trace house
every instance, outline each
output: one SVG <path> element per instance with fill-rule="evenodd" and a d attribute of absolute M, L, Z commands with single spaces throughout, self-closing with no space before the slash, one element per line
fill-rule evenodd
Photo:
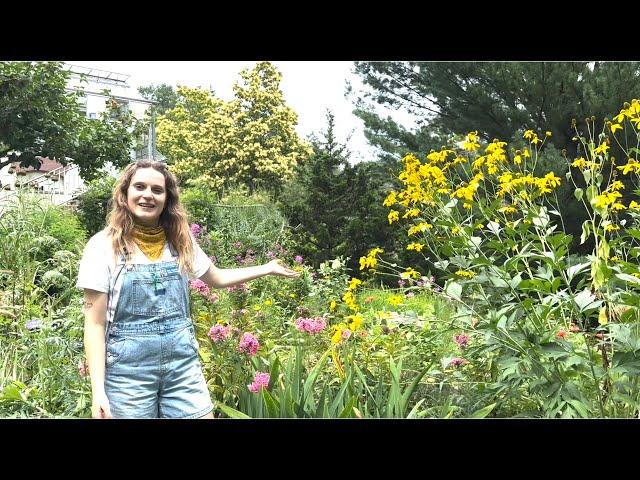
<path fill-rule="evenodd" d="M 26 189 L 30 192 L 41 194 L 45 198 L 55 204 L 66 204 L 87 188 L 79 175 L 79 170 L 72 160 L 65 166 L 54 160 L 45 157 L 40 159 L 42 163 L 39 169 L 19 167 L 19 163 L 12 163 L 0 169 L 0 206 L 18 190 Z M 129 75 L 67 64 L 66 67 L 71 74 L 67 87 L 68 91 L 82 90 L 84 94 L 80 99 L 81 107 L 88 119 L 98 119 L 107 108 L 107 102 L 112 98 L 117 102 L 120 108 L 132 113 L 137 119 L 143 119 L 149 106 L 155 103 L 139 96 L 127 83 Z M 160 159 L 155 146 L 155 131 L 153 121 L 148 132 L 138 142 L 140 148 L 131 150 L 131 160 L 151 158 Z M 105 165 L 106 173 L 116 176 L 118 171 L 111 165 Z"/>

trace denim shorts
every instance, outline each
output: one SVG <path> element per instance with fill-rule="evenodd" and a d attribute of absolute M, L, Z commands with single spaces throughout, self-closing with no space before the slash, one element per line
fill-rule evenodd
<path fill-rule="evenodd" d="M 145 324 L 113 324 L 109 330 L 106 351 L 105 389 L 110 406 L 113 418 L 199 418 L 212 411 L 213 407 L 198 356 L 198 346 L 191 319 L 181 319 L 161 322 L 153 322 Z"/>

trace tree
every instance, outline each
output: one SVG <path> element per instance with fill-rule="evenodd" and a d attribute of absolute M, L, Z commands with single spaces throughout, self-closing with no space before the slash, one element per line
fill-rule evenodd
<path fill-rule="evenodd" d="M 640 62 L 374 62 L 356 62 L 356 71 L 370 89 L 358 98 L 355 113 L 365 121 L 365 134 L 370 138 L 386 138 L 387 142 L 402 141 L 410 148 L 421 148 L 424 155 L 429 142 L 428 136 L 435 128 L 446 134 L 461 134 L 477 130 L 486 141 L 496 139 L 507 140 L 529 128 L 538 132 L 553 131 L 551 141 L 558 149 L 569 148 L 570 154 L 575 152 L 571 139 L 575 134 L 571 127 L 572 119 L 583 120 L 588 116 L 596 116 L 600 129 L 606 116 L 610 118 L 622 107 L 623 101 L 640 96 Z M 375 104 L 404 109 L 417 117 L 420 130 L 408 133 L 389 119 L 383 120 L 373 110 Z M 390 153 L 397 154 L 395 150 L 381 142 L 379 146 Z"/>
<path fill-rule="evenodd" d="M 206 90 L 179 87 L 177 105 L 158 118 L 158 147 L 167 157 L 173 171 L 188 185 L 204 185 L 216 189 L 242 185 L 249 187 L 251 193 L 260 186 L 277 196 L 286 180 L 292 176 L 295 166 L 306 159 L 311 153 L 311 147 L 297 135 L 294 128 L 297 123 L 297 115 L 285 103 L 279 87 L 281 76 L 270 62 L 259 62 L 253 70 L 240 72 L 241 82 L 234 85 L 235 98 L 227 103 Z"/>
<path fill-rule="evenodd" d="M 354 272 L 359 272 L 359 257 L 367 254 L 372 247 L 381 247 L 393 252 L 395 245 L 395 229 L 390 228 L 383 201 L 391 187 L 388 179 L 390 172 L 378 162 L 363 162 L 353 166 L 349 162 L 350 153 L 345 145 L 338 142 L 335 136 L 335 120 L 333 114 L 328 111 L 326 129 L 319 138 L 312 136 L 313 154 L 307 163 L 297 168 L 295 176 L 285 189 L 282 197 L 281 208 L 296 233 L 297 248 L 309 262 L 317 266 L 322 262 L 341 256 L 350 258 L 347 265 Z"/>
<path fill-rule="evenodd" d="M 173 86 L 163 83 L 157 86 L 151 85 L 138 87 L 138 91 L 143 98 L 157 103 L 148 109 L 148 113 L 151 114 L 162 115 L 176 106 L 178 100 L 178 96 Z"/>
<path fill-rule="evenodd" d="M 132 115 L 122 113 L 114 99 L 107 101 L 108 108 L 100 120 L 88 120 L 80 108 L 79 102 L 82 92 L 67 92 L 66 88 L 70 73 L 62 68 L 62 62 L 0 62 L 0 158 L 7 157 L 4 161 L 0 161 L 0 168 L 11 162 L 19 162 L 22 167 L 40 168 L 40 157 L 49 157 L 65 165 L 70 159 L 79 166 L 81 176 L 87 181 L 96 177 L 100 168 L 109 160 L 117 167 L 126 165 L 130 160 L 130 152 L 134 137 L 138 134 L 137 123 Z"/>
<path fill-rule="evenodd" d="M 322 138 L 312 137 L 313 154 L 307 163 L 297 166 L 295 176 L 285 189 L 281 208 L 289 220 L 289 224 L 296 228 L 300 251 L 317 266 L 322 262 L 347 253 L 342 231 L 350 202 L 346 171 L 349 166 L 348 158 L 349 154 L 345 145 L 338 143 L 334 135 L 335 121 L 333 113 L 327 112 L 327 129 L 322 134 Z"/>

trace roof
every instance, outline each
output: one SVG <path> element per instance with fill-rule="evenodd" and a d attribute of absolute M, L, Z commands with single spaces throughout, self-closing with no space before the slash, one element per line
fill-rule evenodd
<path fill-rule="evenodd" d="M 50 159 L 47 157 L 38 157 L 41 162 L 42 162 L 40 168 L 37 170 L 32 167 L 24 168 L 19 167 L 20 162 L 15 162 L 12 164 L 16 169 L 16 173 L 21 172 L 27 172 L 25 173 L 35 172 L 46 173 L 61 167 L 64 165 L 55 160 Z"/>

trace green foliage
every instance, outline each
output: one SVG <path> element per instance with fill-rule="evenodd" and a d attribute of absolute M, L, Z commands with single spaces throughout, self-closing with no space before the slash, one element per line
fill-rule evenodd
<path fill-rule="evenodd" d="M 392 251 L 394 243 L 394 229 L 390 228 L 384 217 L 384 208 L 382 204 L 385 194 L 383 190 L 387 183 L 385 168 L 372 162 L 351 166 L 346 146 L 338 142 L 335 136 L 335 117 L 328 111 L 326 129 L 320 138 L 312 138 L 314 153 L 309 161 L 297 168 L 295 177 L 287 184 L 279 203 L 281 211 L 286 215 L 294 233 L 295 249 L 317 268 L 322 263 L 340 256 L 349 258 L 349 267 L 356 271 L 358 258 L 375 245 L 380 245 Z"/>
<path fill-rule="evenodd" d="M 104 176 L 90 182 L 86 191 L 78 197 L 78 217 L 88 233 L 89 237 L 101 230 L 106 226 L 107 218 L 110 208 L 110 202 L 116 181 L 115 177 L 109 176 Z"/>
<path fill-rule="evenodd" d="M 81 92 L 68 93 L 66 89 L 69 72 L 64 70 L 62 62 L 0 62 L 0 158 L 7 156 L 7 160 L 0 162 L 0 168 L 11 162 L 20 162 L 23 167 L 32 166 L 37 169 L 41 166 L 38 157 L 49 157 L 65 165 L 70 158 L 79 166 L 81 175 L 86 181 L 95 178 L 108 160 L 117 167 L 127 165 L 134 137 L 139 133 L 137 123 L 132 115 L 115 114 L 118 106 L 114 99 L 109 103 L 110 107 L 100 120 L 88 120 L 80 109 L 78 99 L 82 96 Z"/>
<path fill-rule="evenodd" d="M 157 85 L 153 85 L 142 86 L 138 88 L 138 91 L 141 95 L 145 99 L 157 102 L 157 104 L 151 106 L 147 112 L 150 115 L 156 114 L 158 115 L 162 115 L 176 106 L 178 99 L 178 95 L 172 86 L 164 83 Z"/>
<path fill-rule="evenodd" d="M 270 62 L 259 62 L 253 70 L 240 72 L 241 80 L 234 85 L 234 99 L 226 103 L 207 90 L 179 87 L 177 105 L 158 119 L 158 147 L 167 157 L 170 164 L 183 185 L 192 186 L 206 185 L 212 189 L 242 186 L 249 188 L 250 193 L 257 189 L 267 190 L 274 196 L 278 196 L 284 181 L 292 176 L 295 166 L 306 159 L 310 153 L 310 147 L 296 134 L 297 115 L 286 105 L 279 87 L 281 76 Z"/>
<path fill-rule="evenodd" d="M 362 94 L 356 113 L 363 118 L 369 136 L 387 137 L 401 146 L 405 144 L 409 152 L 427 151 L 445 144 L 433 145 L 428 138 L 434 127 L 448 134 L 477 130 L 482 138 L 490 142 L 493 138 L 508 139 L 518 132 L 530 129 L 539 131 L 550 130 L 554 132 L 552 142 L 559 148 L 572 148 L 570 140 L 574 134 L 571 128 L 571 119 L 582 120 L 594 114 L 602 128 L 604 118 L 613 114 L 626 98 L 640 96 L 639 62 L 356 62 L 356 71 L 370 90 Z M 381 119 L 366 102 L 368 98 L 376 103 L 406 110 L 417 118 L 420 129 L 410 134 L 399 127 L 393 121 Z M 400 153 L 379 142 L 379 146 L 389 152 Z"/>

